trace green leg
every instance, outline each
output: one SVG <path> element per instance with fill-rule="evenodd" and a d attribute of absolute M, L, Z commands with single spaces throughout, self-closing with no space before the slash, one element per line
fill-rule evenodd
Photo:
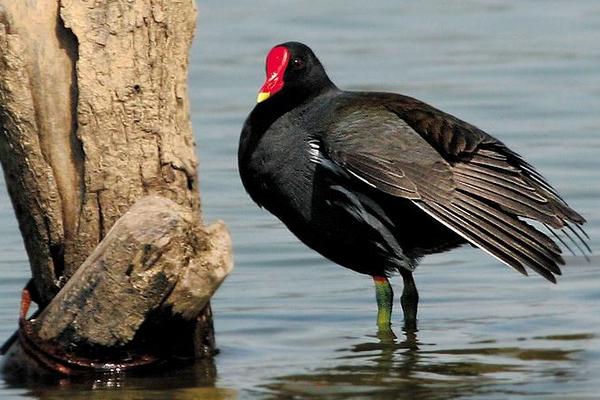
<path fill-rule="evenodd" d="M 393 301 L 393 290 L 387 278 L 380 276 L 373 276 L 376 292 L 376 297 L 378 308 L 377 325 L 380 330 L 389 330 L 391 326 L 391 317 Z"/>

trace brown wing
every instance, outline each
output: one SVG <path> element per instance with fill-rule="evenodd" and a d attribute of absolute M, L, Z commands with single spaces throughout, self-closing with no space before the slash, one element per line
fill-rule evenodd
<path fill-rule="evenodd" d="M 559 203 L 554 210 L 559 217 L 575 223 L 581 223 L 586 222 L 580 215 L 568 207 L 558 194 L 533 167 L 524 160 L 518 154 L 507 148 L 504 144 L 478 128 L 459 119 L 412 98 L 403 96 L 397 96 L 385 106 L 403 120 L 420 135 L 446 159 L 454 164 L 477 164 L 485 169 L 484 173 L 492 174 L 497 177 L 506 173 L 512 176 L 508 177 L 509 182 L 516 176 L 520 184 L 527 182 L 528 191 L 537 191 L 543 197 L 551 203 Z M 561 224 L 555 220 L 556 227 Z"/>
<path fill-rule="evenodd" d="M 373 108 L 367 110 L 363 109 L 349 113 L 343 118 L 321 139 L 326 153 L 334 162 L 356 177 L 386 193 L 413 200 L 419 200 L 425 198 L 451 198 L 456 188 L 451 167 L 444 159 L 403 121 L 383 108 Z"/>
<path fill-rule="evenodd" d="M 320 140 L 325 156 L 355 177 L 384 192 L 411 200 L 428 214 L 472 243 L 510 266 L 525 274 L 526 265 L 554 283 L 554 274 L 560 274 L 559 265 L 564 263 L 560 249 L 552 239 L 518 217 L 521 216 L 542 222 L 557 228 L 583 223 L 583 218 L 567 206 L 547 183 L 526 163 L 502 144 L 483 132 L 452 117 L 447 120 L 436 115 L 439 126 L 421 119 L 419 132 L 397 112 L 386 104 L 378 107 L 349 108 Z M 468 133 L 461 136 L 461 128 L 465 128 Z"/>
<path fill-rule="evenodd" d="M 447 160 L 455 167 L 456 177 L 470 191 L 491 201 L 510 213 L 541 222 L 555 229 L 562 230 L 567 237 L 584 254 L 591 251 L 585 240 L 590 238 L 579 226 L 586 222 L 584 218 L 570 207 L 541 175 L 519 155 L 508 148 L 501 142 L 476 127 L 413 98 L 405 96 L 388 97 L 385 103 L 388 108 L 406 122 Z M 556 236 L 569 250 L 568 244 Z M 555 234 L 553 230 L 549 228 L 550 233 Z"/>

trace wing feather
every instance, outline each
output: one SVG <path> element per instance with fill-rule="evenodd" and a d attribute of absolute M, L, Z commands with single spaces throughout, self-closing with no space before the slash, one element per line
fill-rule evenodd
<path fill-rule="evenodd" d="M 353 108 L 341 118 L 342 123 L 333 123 L 329 130 L 320 138 L 326 157 L 358 179 L 383 192 L 411 200 L 426 213 L 473 244 L 525 275 L 527 266 L 554 283 L 561 272 L 559 265 L 564 264 L 560 248 L 551 238 L 528 223 L 524 219 L 536 220 L 556 230 L 567 228 L 573 232 L 574 238 L 565 232 L 578 247 L 581 242 L 589 252 L 585 239 L 574 230 L 571 225 L 579 226 L 586 221 L 567 204 L 533 167 L 499 141 L 475 127 L 411 98 L 399 96 L 392 98 L 382 95 L 382 106 Z"/>

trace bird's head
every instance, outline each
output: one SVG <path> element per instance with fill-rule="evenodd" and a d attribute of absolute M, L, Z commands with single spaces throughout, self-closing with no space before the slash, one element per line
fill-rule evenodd
<path fill-rule="evenodd" d="M 298 100 L 318 94 L 326 88 L 333 86 L 322 65 L 311 49 L 307 46 L 298 42 L 286 42 L 272 48 L 266 57 L 266 80 L 258 95 L 257 102 L 260 103 L 273 97 L 279 97 L 285 94 Z"/>

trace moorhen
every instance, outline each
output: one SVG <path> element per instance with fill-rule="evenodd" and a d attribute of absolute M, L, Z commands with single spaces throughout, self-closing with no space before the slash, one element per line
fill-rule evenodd
<path fill-rule="evenodd" d="M 266 80 L 258 96 L 258 102 L 245 121 L 239 143 L 238 160 L 241 179 L 251 198 L 276 216 L 306 245 L 338 264 L 374 278 L 378 308 L 377 325 L 389 330 L 393 295 L 388 276 L 398 271 L 405 282 L 401 299 L 406 329 L 416 329 L 418 294 L 412 274 L 421 258 L 428 254 L 443 252 L 466 243 L 477 247 L 526 276 L 526 266 L 554 283 L 564 261 L 556 241 L 526 221 L 536 221 L 546 226 L 555 239 L 567 243 L 552 230 L 562 230 L 581 250 L 587 249 L 586 234 L 580 227 L 586 220 L 570 207 L 531 165 L 501 142 L 474 126 L 411 97 L 391 93 L 343 91 L 336 87 L 311 49 L 298 41 L 276 45 L 266 57 Z"/>

